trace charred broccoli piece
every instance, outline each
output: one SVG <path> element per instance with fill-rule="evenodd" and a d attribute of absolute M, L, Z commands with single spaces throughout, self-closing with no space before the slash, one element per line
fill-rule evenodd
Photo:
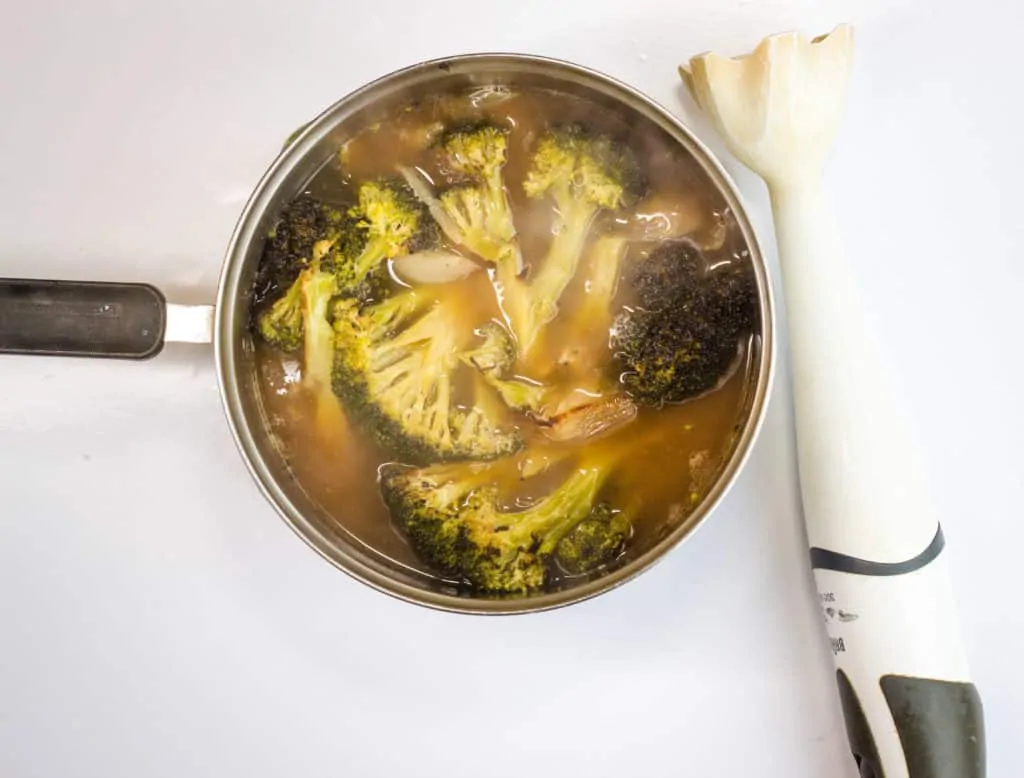
<path fill-rule="evenodd" d="M 490 468 L 463 464 L 445 465 L 416 469 L 393 468 L 382 473 L 382 493 L 391 513 L 419 555 L 442 573 L 480 591 L 505 594 L 526 593 L 542 588 L 550 581 L 556 555 L 575 571 L 592 571 L 613 561 L 629 534 L 616 522 L 612 530 L 614 510 L 598 501 L 599 492 L 609 473 L 608 463 L 595 460 L 580 463 L 552 492 L 529 508 L 512 511 L 500 510 L 500 495 Z M 574 537 L 574 528 L 589 526 Z"/>
<path fill-rule="evenodd" d="M 276 297 L 284 290 L 289 289 L 301 271 L 310 261 L 314 245 L 323 239 L 334 240 L 347 228 L 345 210 L 324 203 L 309 195 L 300 195 L 285 207 L 267 236 L 257 270 L 253 296 L 255 305 L 258 309 L 264 301 Z"/>
<path fill-rule="evenodd" d="M 497 392 L 506 406 L 514 410 L 539 410 L 543 403 L 546 389 L 542 385 L 509 375 L 516 358 L 515 344 L 505 329 L 495 322 L 490 322 L 477 330 L 477 334 L 481 339 L 480 343 L 464 352 L 461 356 L 462 360 L 478 370 L 485 383 Z"/>
<path fill-rule="evenodd" d="M 379 437 L 381 443 L 405 461 L 418 462 L 458 459 L 488 459 L 510 454 L 522 445 L 517 431 L 500 427 L 491 416 L 475 405 L 465 408 L 457 406 L 452 398 L 453 375 L 465 346 L 463 330 L 454 312 L 417 291 L 406 291 L 368 306 L 361 306 L 352 298 L 336 301 L 333 313 L 334 362 L 333 389 L 349 410 Z"/>
<path fill-rule="evenodd" d="M 627 393 L 639 404 L 659 406 L 666 402 L 680 402 L 711 390 L 725 377 L 736 362 L 742 336 L 754 331 L 757 308 L 756 289 L 750 271 L 741 263 L 731 262 L 709 267 L 698 249 L 684 240 L 663 244 L 633 269 L 631 280 L 637 295 L 637 305 L 620 313 L 615 319 L 612 330 L 612 349 L 623 370 L 620 380 Z"/>
<path fill-rule="evenodd" d="M 559 298 L 575 274 L 595 217 L 601 210 L 616 210 L 633 201 L 642 187 L 637 161 L 627 148 L 606 136 L 592 134 L 577 124 L 551 131 L 541 138 L 534 154 L 531 167 L 524 182 L 524 190 L 530 198 L 551 197 L 557 214 L 554 235 L 545 259 L 535 271 L 527 289 L 514 286 L 508 290 L 513 327 L 521 356 L 529 353 L 543 327 L 557 315 Z"/>

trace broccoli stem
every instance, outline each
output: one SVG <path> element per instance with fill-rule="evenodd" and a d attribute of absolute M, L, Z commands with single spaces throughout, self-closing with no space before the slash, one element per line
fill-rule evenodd
<path fill-rule="evenodd" d="M 514 410 L 522 410 L 538 411 L 542 406 L 547 389 L 543 385 L 530 383 L 520 380 L 503 378 L 493 371 L 487 371 L 480 374 L 484 382 L 497 392 L 506 406 Z"/>
<path fill-rule="evenodd" d="M 520 354 L 525 357 L 529 355 L 544 327 L 557 316 L 559 299 L 574 276 L 586 243 L 591 223 L 599 208 L 586 201 L 575 201 L 567 196 L 556 198 L 559 208 L 559 217 L 557 230 L 544 260 L 528 287 L 524 290 L 514 285 L 508 290 L 517 295 L 526 294 L 527 301 L 516 301 L 514 307 L 519 309 L 519 322 L 513 321 Z"/>
<path fill-rule="evenodd" d="M 387 251 L 387 247 L 384 241 L 376 240 L 371 239 L 368 244 L 355 262 L 355 278 L 360 279 L 364 278 L 382 261 L 386 258 Z"/>
<path fill-rule="evenodd" d="M 328 435 L 336 432 L 343 418 L 339 402 L 331 389 L 331 378 L 334 359 L 334 333 L 328 318 L 329 305 L 337 290 L 337 280 L 333 273 L 322 271 L 318 259 L 300 275 L 303 297 L 304 361 L 302 382 L 314 396 L 316 427 Z"/>
<path fill-rule="evenodd" d="M 619 235 L 609 235 L 602 238 L 596 242 L 588 257 L 588 265 L 586 294 L 573 320 L 573 329 L 576 334 L 601 333 L 604 338 L 612 322 L 613 315 L 611 304 L 617 290 L 622 263 L 628 246 L 628 239 Z"/>
<path fill-rule="evenodd" d="M 434 194 L 431 188 L 423 179 L 418 170 L 406 167 L 400 167 L 399 170 L 404 179 L 417 198 L 426 206 L 430 214 L 446 236 L 454 243 L 462 243 L 462 232 L 445 210 L 440 201 Z"/>
<path fill-rule="evenodd" d="M 603 374 L 602 365 L 608 358 L 607 347 L 614 314 L 612 307 L 624 258 L 629 241 L 621 235 L 606 235 L 597 240 L 589 250 L 586 260 L 584 297 L 568 322 L 568 326 L 564 331 L 564 347 L 558 361 L 574 378 L 573 385 L 578 389 L 595 394 L 602 394 Z"/>
<path fill-rule="evenodd" d="M 595 503 L 598 492 L 608 475 L 609 468 L 601 467 L 583 467 L 574 471 L 555 492 L 529 513 L 528 524 L 535 528 L 534 536 L 543 538 L 538 547 L 538 553 L 545 555 L 550 554 L 566 534 L 589 514 Z"/>

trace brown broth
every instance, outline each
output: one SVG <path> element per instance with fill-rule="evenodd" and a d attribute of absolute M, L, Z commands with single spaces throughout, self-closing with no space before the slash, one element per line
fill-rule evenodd
<path fill-rule="evenodd" d="M 551 204 L 529 200 L 522 194 L 522 182 L 534 142 L 549 124 L 578 120 L 629 143 L 647 171 L 648 195 L 632 212 L 647 215 L 651 223 L 666 225 L 700 243 L 709 243 L 724 229 L 726 209 L 718 192 L 695 161 L 651 124 L 624 120 L 613 112 L 567 95 L 537 90 L 508 95 L 442 96 L 407 107 L 388 122 L 358 134 L 310 183 L 308 193 L 342 205 L 353 201 L 352 182 L 394 173 L 396 165 L 416 166 L 440 185 L 448 178 L 426 141 L 442 125 L 487 119 L 510 129 L 509 158 L 504 171 L 526 264 L 541 261 L 551 237 Z M 634 550 L 646 548 L 669 528 L 685 520 L 711 485 L 716 470 L 727 459 L 744 412 L 748 382 L 746 359 L 738 360 L 739 368 L 717 389 L 685 403 L 660 409 L 645 408 L 626 426 L 589 444 L 592 450 L 642 439 L 635 452 L 618 465 L 602 493 L 618 506 L 639 498 L 642 507 L 635 520 Z M 301 358 L 281 354 L 260 341 L 256 347 L 256 360 L 266 414 L 283 454 L 303 490 L 355 538 L 396 561 L 428 573 L 394 527 L 378 492 L 377 473 L 381 465 L 392 460 L 389 452 L 380 450 L 370 436 L 349 421 L 330 441 L 313 429 L 313 403 L 298 381 Z M 543 455 L 543 432 L 525 416 L 515 416 L 530 448 L 512 461 L 494 467 L 509 505 L 531 503 L 557 482 L 560 464 L 525 482 L 516 476 L 523 458 Z M 501 317 L 487 274 L 479 272 L 462 281 L 431 289 L 449 305 L 457 306 L 468 329 Z M 541 343 L 542 363 L 554 364 L 564 347 L 564 316 L 550 324 Z M 582 300 L 588 281 L 585 257 L 576 276 L 559 303 L 563 313 L 571 313 Z M 598 333 L 589 345 L 606 365 L 610 358 L 606 333 Z M 726 240 L 726 255 L 733 261 L 747 261 L 730 248 L 741 244 L 735 233 Z M 633 244 L 626 261 L 638 261 L 647 244 Z M 460 391 L 468 394 L 468 374 L 455 377 Z M 620 287 L 617 302 L 628 305 L 631 290 Z M 612 217 L 605 217 L 591 232 L 598 233 L 612 225 Z M 546 380 L 560 381 L 560 371 L 552 368 Z"/>

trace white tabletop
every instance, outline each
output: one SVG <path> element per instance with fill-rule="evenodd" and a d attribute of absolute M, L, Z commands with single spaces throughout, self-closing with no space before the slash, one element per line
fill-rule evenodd
<path fill-rule="evenodd" d="M 534 617 L 487 619 L 439 614 L 379 595 L 323 563 L 280 521 L 247 476 L 223 419 L 209 348 L 173 347 L 147 364 L 0 357 L 0 775 L 13 777 L 307 776 L 493 778 L 533 776 L 832 778 L 853 776 L 801 528 L 785 362 L 757 449 L 730 495 L 703 529 L 636 582 L 586 604 Z M 1019 3 L 866 0 L 854 14 L 839 0 L 619 0 L 482 2 L 217 0 L 161 2 L 10 3 L 0 27 L 0 275 L 153 281 L 177 302 L 212 302 L 223 249 L 247 194 L 292 128 L 354 87 L 389 70 L 430 57 L 476 50 L 521 50 L 574 60 L 624 79 L 684 116 L 715 149 L 722 148 L 682 97 L 674 66 L 702 49 L 743 52 L 764 35 L 795 26 L 816 34 L 847 18 L 858 24 L 858 58 L 844 131 L 830 166 L 830 183 L 857 276 L 911 403 L 942 510 L 968 650 L 986 706 L 991 776 L 1017 776 L 1024 766 L 1014 740 L 1024 716 L 1024 619 L 1015 576 L 1024 540 L 1020 395 L 1024 222 Z M 726 157 L 774 262 L 768 205 L 761 182 Z"/>

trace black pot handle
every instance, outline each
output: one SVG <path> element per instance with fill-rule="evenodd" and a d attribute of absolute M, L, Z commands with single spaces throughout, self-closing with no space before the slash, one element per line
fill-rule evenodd
<path fill-rule="evenodd" d="M 0 353 L 100 357 L 142 360 L 153 357 L 163 349 L 167 322 L 167 305 L 163 293 L 148 284 L 104 283 L 71 281 L 0 279 Z"/>

